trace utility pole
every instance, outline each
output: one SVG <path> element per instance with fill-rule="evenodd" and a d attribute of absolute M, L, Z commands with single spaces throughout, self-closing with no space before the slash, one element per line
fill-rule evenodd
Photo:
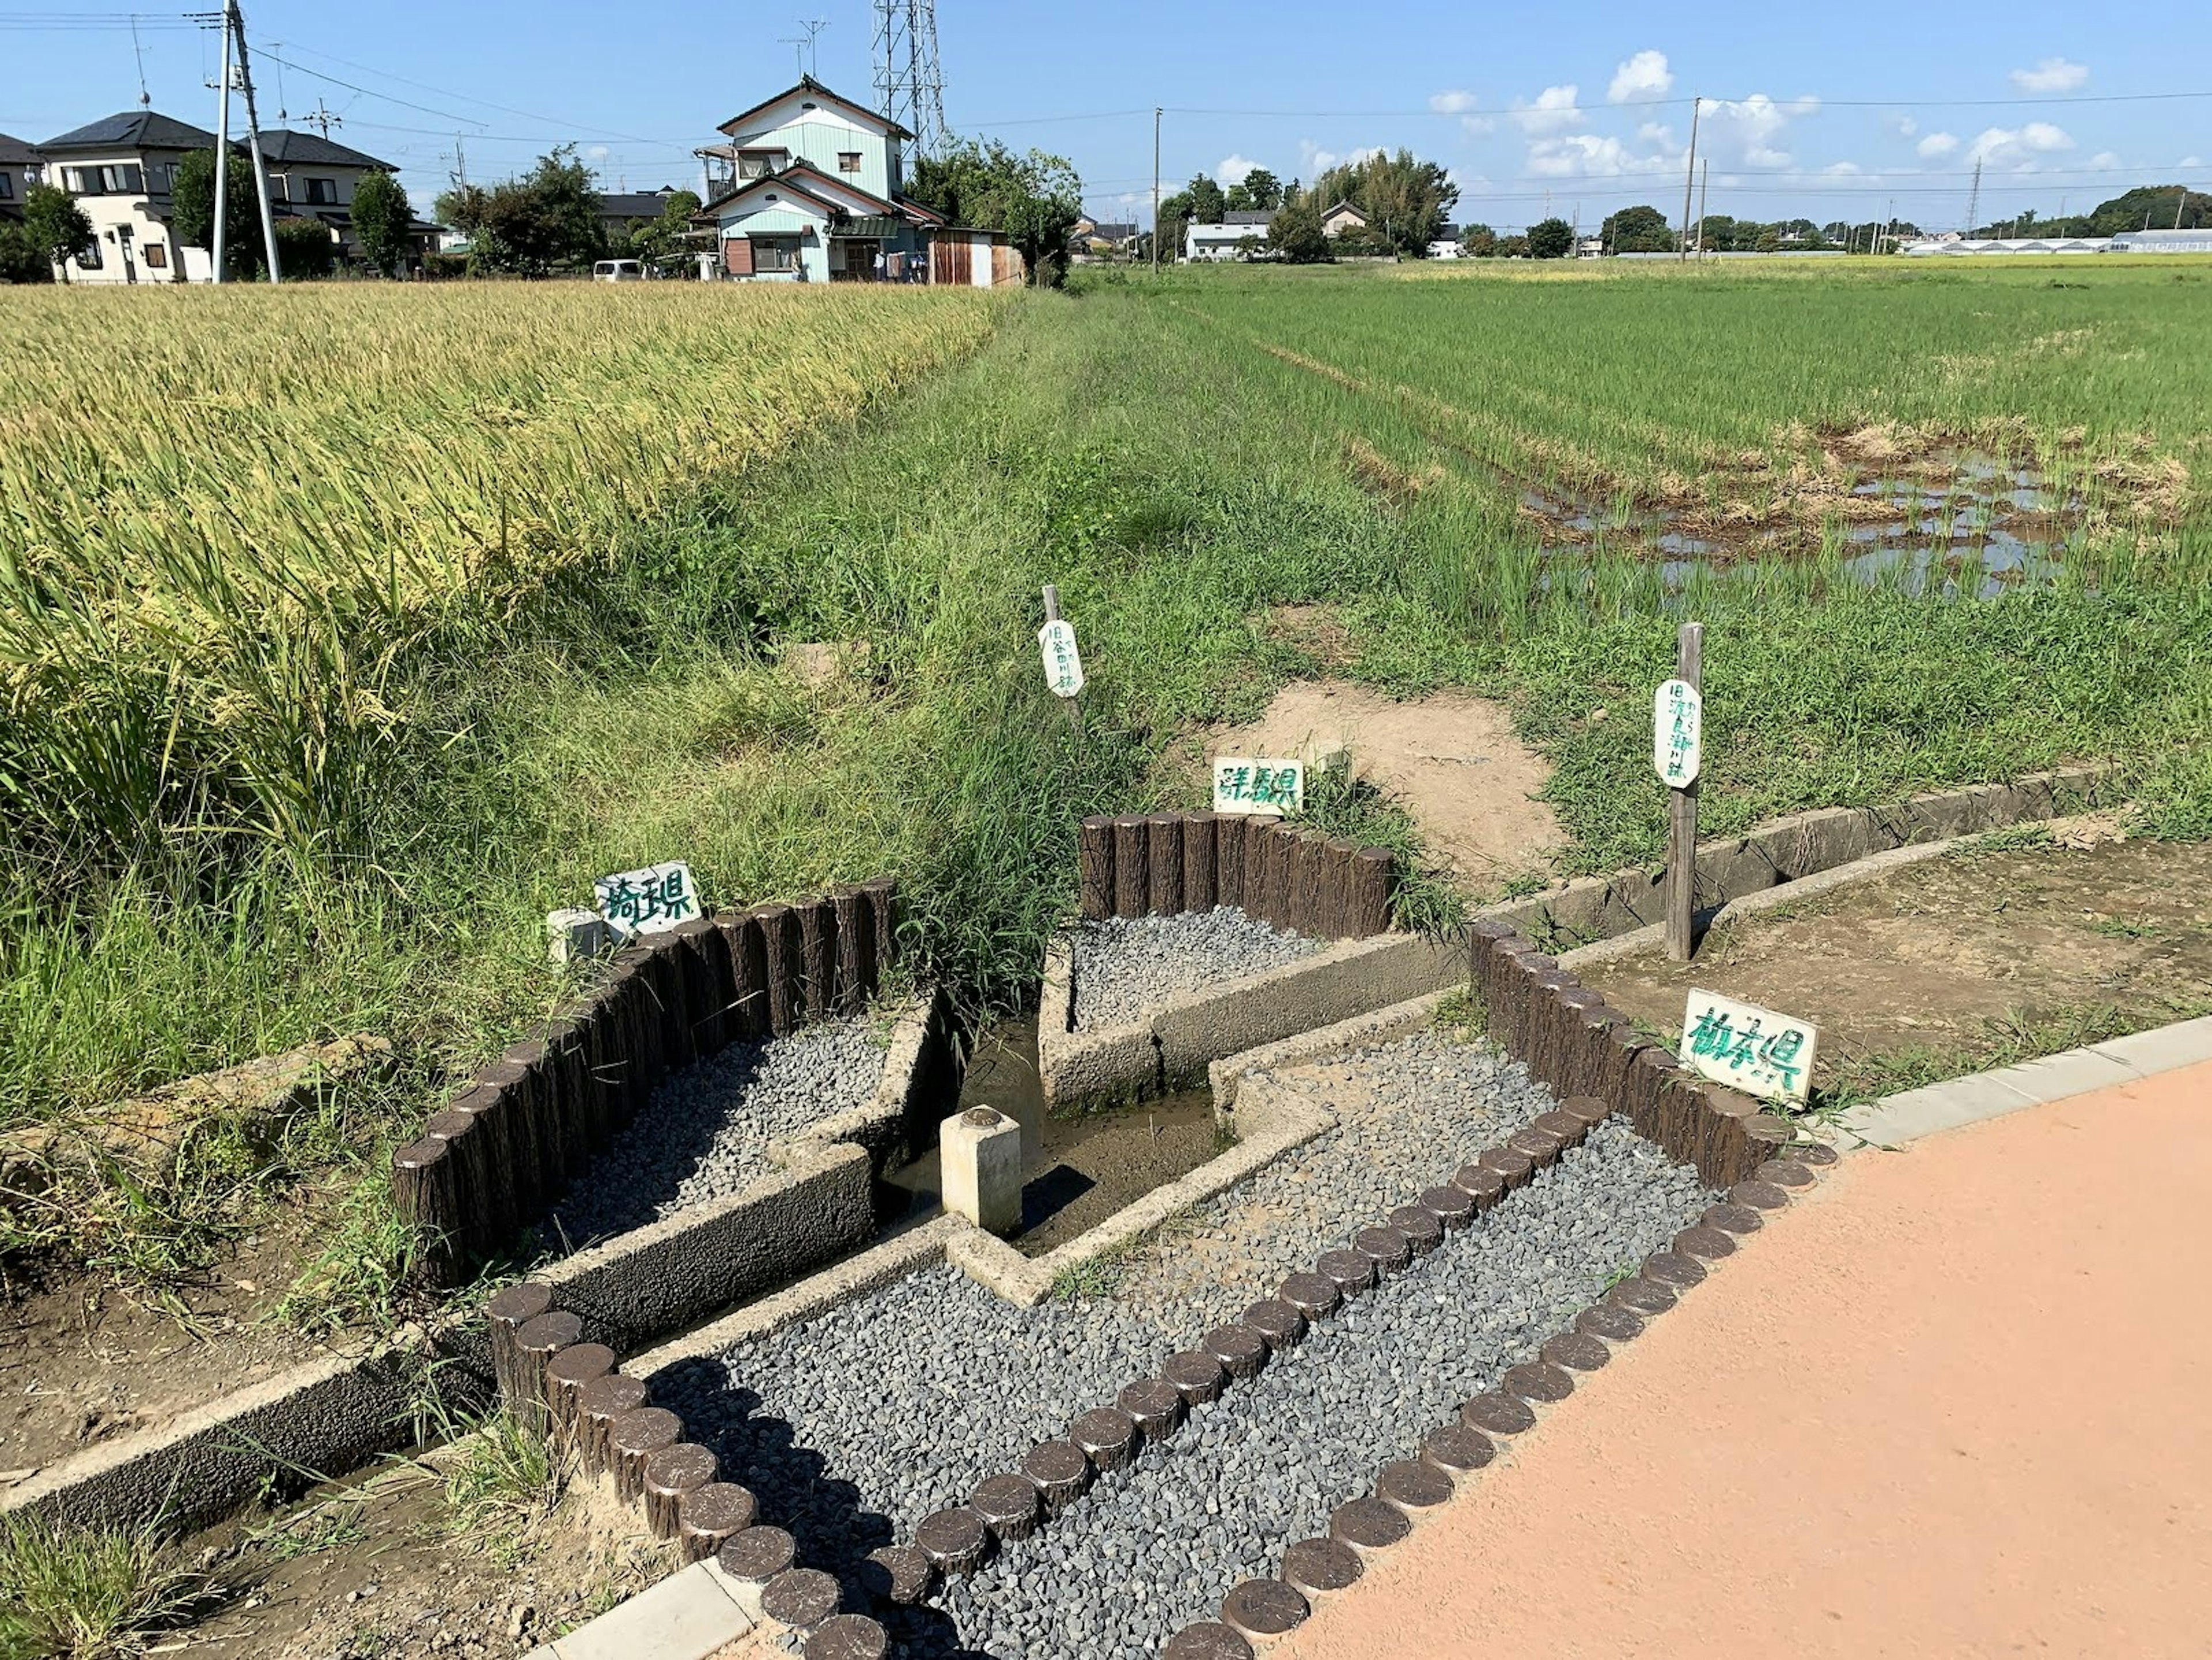
<path fill-rule="evenodd" d="M 1700 164 L 1697 222 L 1697 246 L 1701 265 L 1705 254 L 1703 240 L 1706 212 L 1707 190 L 1709 180 L 1709 162 Z"/>
<path fill-rule="evenodd" d="M 256 105 L 246 33 L 238 0 L 225 0 L 228 23 L 235 35 L 237 57 L 248 123 L 249 153 L 255 179 L 269 278 L 271 286 L 282 282 L 277 248 L 273 225 L 273 213 L 268 179 L 260 149 Z"/>
<path fill-rule="evenodd" d="M 1163 111 L 1161 106 L 1155 106 L 1154 169 L 1152 189 L 1152 224 L 1151 241 L 1152 267 L 1153 276 L 1157 277 L 1159 267 L 1161 179 L 1161 125 Z"/>
<path fill-rule="evenodd" d="M 1965 234 L 1970 238 L 1974 234 L 1978 208 L 1978 199 L 1984 162 L 1978 158 L 1974 171 Z"/>
<path fill-rule="evenodd" d="M 2189 192 L 2185 183 L 2179 187 L 2178 195 L 2176 216 L 2172 228 L 2177 231 L 2183 229 L 2183 220 L 2186 200 Z"/>
<path fill-rule="evenodd" d="M 1697 145 L 1699 118 L 1701 112 L 1701 96 L 1693 96 L 1692 129 L 1690 139 L 1685 183 L 1685 194 L 1680 238 L 1680 259 L 1686 264 L 1692 189 L 1697 173 Z"/>
<path fill-rule="evenodd" d="M 225 279 L 227 240 L 228 162 L 229 153 L 229 112 L 232 72 L 232 36 L 228 21 L 230 0 L 225 0 L 222 60 L 220 74 L 216 152 L 215 161 L 215 191 L 211 282 L 219 286 Z"/>
<path fill-rule="evenodd" d="M 302 117 L 303 123 L 318 127 L 322 136 L 327 140 L 331 128 L 343 125 L 342 116 L 325 108 L 322 100 L 319 96 L 318 106 L 315 111 Z"/>
<path fill-rule="evenodd" d="M 465 192 L 468 187 L 464 138 L 464 135 L 457 131 L 456 137 L 457 186 Z"/>

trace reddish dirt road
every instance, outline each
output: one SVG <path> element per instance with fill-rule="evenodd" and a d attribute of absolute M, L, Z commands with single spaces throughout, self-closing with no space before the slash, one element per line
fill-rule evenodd
<path fill-rule="evenodd" d="M 2212 1262 L 2212 1062 L 1940 1134 L 1899 1152 L 1855 1154 L 1557 1408 L 1507 1455 L 1275 1651 L 1281 1660 L 1367 1660 L 1367 1657 L 1742 1657 L 2212 1656 L 2212 1320 L 2205 1315 L 2204 1264 Z"/>

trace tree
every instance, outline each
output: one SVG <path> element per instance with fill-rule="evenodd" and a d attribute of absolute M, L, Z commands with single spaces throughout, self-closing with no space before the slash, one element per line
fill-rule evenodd
<path fill-rule="evenodd" d="M 1194 175 L 1182 193 L 1189 198 L 1193 223 L 1220 223 L 1228 209 L 1225 195 L 1221 186 L 1209 176 L 1202 174 Z"/>
<path fill-rule="evenodd" d="M 2181 228 L 2212 228 L 2212 195 L 2188 190 L 2181 184 L 2137 187 L 2099 205 L 2089 216 L 2089 234 L 2102 236 L 2153 229 L 2171 229 L 2179 222 Z"/>
<path fill-rule="evenodd" d="M 356 185 L 349 210 L 355 234 L 369 264 L 382 275 L 392 275 L 405 246 L 414 212 L 405 192 L 394 174 L 380 170 L 365 174 Z"/>
<path fill-rule="evenodd" d="M 441 220 L 471 237 L 471 270 L 541 277 L 564 265 L 586 265 L 599 257 L 603 246 L 598 198 L 592 171 L 576 159 L 574 144 L 559 146 L 539 158 L 529 173 L 485 190 L 479 186 L 461 187 L 440 196 L 436 210 Z"/>
<path fill-rule="evenodd" d="M 1530 257 L 1529 238 L 1523 234 L 1502 238 L 1498 244 L 1497 252 L 1499 258 L 1524 258 Z"/>
<path fill-rule="evenodd" d="M 954 224 L 1003 231 L 1025 259 L 1031 285 L 1058 287 L 1066 278 L 1068 241 L 1081 212 L 1081 182 L 1071 163 L 1062 157 L 1034 149 L 1018 155 L 998 141 L 950 140 L 939 155 L 918 159 L 907 192 L 913 199 L 945 216 Z"/>
<path fill-rule="evenodd" d="M 1534 258 L 1546 259 L 1566 257 L 1573 251 L 1574 230 L 1565 220 L 1554 216 L 1539 222 L 1529 228 L 1526 239 L 1529 252 Z"/>
<path fill-rule="evenodd" d="M 1423 257 L 1458 201 L 1458 190 L 1442 165 L 1419 160 L 1402 148 L 1394 155 L 1375 155 L 1331 169 L 1316 180 L 1311 192 L 1324 208 L 1340 199 L 1351 203 L 1364 216 L 1373 235 L 1385 246 L 1414 257 Z"/>
<path fill-rule="evenodd" d="M 289 217 L 275 220 L 273 227 L 283 280 L 312 280 L 328 276 L 336 261 L 337 248 L 329 227 L 318 218 Z"/>
<path fill-rule="evenodd" d="M 1778 224 L 1769 224 L 1757 228 L 1753 246 L 1755 252 L 1771 253 L 1780 251 L 1782 238 L 1782 227 Z"/>
<path fill-rule="evenodd" d="M 51 283 L 53 280 L 53 263 L 25 225 L 0 222 L 0 283 L 23 284 Z"/>
<path fill-rule="evenodd" d="M 1475 222 L 1462 226 L 1461 240 L 1463 249 L 1468 256 L 1480 258 L 1493 257 L 1497 252 L 1498 239 L 1492 228 L 1486 223 Z"/>
<path fill-rule="evenodd" d="M 53 265 L 60 266 L 64 282 L 69 281 L 68 262 L 94 240 L 94 230 L 89 217 L 66 191 L 51 185 L 33 185 L 26 192 L 24 206 L 24 229 L 33 248 Z"/>
<path fill-rule="evenodd" d="M 244 154 L 234 151 L 228 163 L 226 214 L 226 274 L 252 276 L 263 272 L 264 261 L 254 167 Z M 204 150 L 190 152 L 179 162 L 172 189 L 173 227 L 181 242 L 212 252 L 214 246 L 215 152 Z"/>
<path fill-rule="evenodd" d="M 1677 252 L 1678 242 L 1663 214 L 1654 206 L 1638 205 L 1620 210 L 1605 219 L 1600 234 L 1603 246 L 1613 254 Z"/>
<path fill-rule="evenodd" d="M 1268 228 L 1268 245 L 1287 263 L 1307 264 L 1326 261 L 1330 258 L 1330 244 L 1322 228 L 1319 203 L 1311 192 L 1291 195 L 1275 212 Z"/>
<path fill-rule="evenodd" d="M 1185 228 L 1193 220 L 1192 203 L 1188 192 L 1180 192 L 1162 198 L 1159 204 L 1155 228 L 1160 258 L 1164 263 L 1181 256 L 1183 248 Z"/>
<path fill-rule="evenodd" d="M 1227 210 L 1234 212 L 1251 211 L 1255 210 L 1255 201 L 1246 186 L 1241 182 L 1229 187 L 1224 198 L 1224 205 Z"/>
<path fill-rule="evenodd" d="M 1284 187 L 1273 173 L 1263 167 L 1254 167 L 1248 172 L 1241 185 L 1255 210 L 1270 211 L 1279 209 L 1286 198 Z"/>

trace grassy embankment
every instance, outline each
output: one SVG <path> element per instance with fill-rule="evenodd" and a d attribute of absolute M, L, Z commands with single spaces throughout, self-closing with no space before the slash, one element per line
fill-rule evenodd
<path fill-rule="evenodd" d="M 2203 361 L 2189 348 L 2212 316 L 2212 284 L 2140 267 L 2050 273 L 1887 267 L 1812 279 L 1649 271 L 1401 283 L 1383 273 L 1203 272 L 1015 301 L 983 350 L 877 413 L 729 483 L 688 477 L 649 493 L 659 514 L 402 656 L 380 684 L 374 744 L 312 836 L 265 835 L 225 788 L 174 798 L 159 837 L 106 842 L 25 895 L 6 932 L 0 1091 L 17 1120 L 94 1115 L 124 1090 L 331 1031 L 382 1031 L 406 1061 L 395 1082 L 337 1105 L 286 1164 L 241 1148 L 246 1176 L 170 1172 L 152 1209 L 77 1199 L 68 1214 L 15 1210 L 24 1241 L 76 1246 L 125 1274 L 175 1271 L 253 1210 L 222 1194 L 296 1197 L 310 1175 L 332 1250 L 295 1304 L 301 1317 L 381 1307 L 397 1247 L 381 1202 L 378 1141 L 415 1120 L 446 1070 L 477 1061 L 557 993 L 538 958 L 542 911 L 580 898 L 597 871 L 686 855 L 714 902 L 735 905 L 890 871 L 910 894 L 917 948 L 971 999 L 1018 998 L 1069 888 L 1072 819 L 1161 791 L 1155 757 L 1193 722 L 1251 714 L 1309 659 L 1260 619 L 1283 603 L 1334 606 L 1359 654 L 1351 672 L 1402 692 L 1459 683 L 1509 697 L 1527 736 L 1553 757 L 1576 869 L 1650 856 L 1664 822 L 1640 711 L 1685 614 L 1708 622 L 1707 823 L 1721 830 L 1806 804 L 1864 801 L 2096 754 L 2130 757 L 2153 824 L 2200 833 L 2212 820 Z M 1832 435 L 1881 428 L 1908 459 L 1965 447 L 2034 459 L 2090 499 L 2057 579 L 1977 604 L 1849 576 Z M 1671 592 L 1643 540 L 1660 510 L 1765 527 L 1776 545 Z M 1042 690 L 1031 635 L 1048 580 L 1084 635 L 1093 737 L 1079 749 Z M 809 691 L 773 666 L 783 642 L 865 641 L 869 672 Z M 1540 557 L 1553 532 L 1520 510 L 1530 483 L 1604 505 L 1570 561 Z M 27 875 L 82 811 L 10 820 Z M 627 383 L 629 408 L 696 392 L 685 374 Z"/>

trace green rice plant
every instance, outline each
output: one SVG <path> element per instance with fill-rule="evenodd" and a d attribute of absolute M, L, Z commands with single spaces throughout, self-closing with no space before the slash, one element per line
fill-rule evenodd
<path fill-rule="evenodd" d="M 0 1517 L 0 1660 L 108 1660 L 143 1654 L 158 1633 L 183 1622 L 208 1593 L 203 1578 L 182 1566 L 153 1526 L 133 1531 L 63 1526 L 35 1513 L 18 1512 Z"/>

